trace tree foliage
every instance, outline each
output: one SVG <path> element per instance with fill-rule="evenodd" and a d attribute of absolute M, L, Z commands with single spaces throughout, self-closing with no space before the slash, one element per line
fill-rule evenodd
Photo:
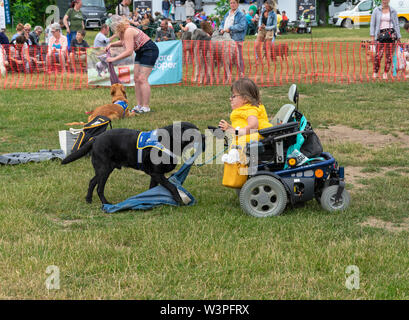
<path fill-rule="evenodd" d="M 51 5 L 55 5 L 56 1 L 54 0 L 34 0 L 28 1 L 20 0 L 16 0 L 11 6 L 11 14 L 13 18 L 15 24 L 20 23 L 29 23 L 33 25 L 44 25 L 46 17 L 45 18 L 45 13 L 47 6 Z"/>
<path fill-rule="evenodd" d="M 216 7 L 215 9 L 217 16 L 218 16 L 222 19 L 225 15 L 230 9 L 230 1 L 228 0 L 221 0 L 216 3 Z"/>
<path fill-rule="evenodd" d="M 13 4 L 11 8 L 13 17 L 16 24 L 21 23 L 25 24 L 28 23 L 33 24 L 34 22 L 34 8 L 32 3 L 30 2 L 24 2 L 21 0 L 16 0 Z"/>

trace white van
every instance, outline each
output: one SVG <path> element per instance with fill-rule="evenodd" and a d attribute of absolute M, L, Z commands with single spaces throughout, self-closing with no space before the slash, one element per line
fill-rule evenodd
<path fill-rule="evenodd" d="M 368 25 L 370 24 L 371 16 L 373 9 L 375 6 L 373 0 L 362 0 L 357 4 L 349 10 L 340 12 L 334 16 L 334 25 L 340 26 L 348 28 L 352 28 L 353 26 Z M 391 0 L 389 5 L 394 8 L 397 12 L 400 26 L 403 27 L 404 24 L 409 21 L 409 0 Z"/>

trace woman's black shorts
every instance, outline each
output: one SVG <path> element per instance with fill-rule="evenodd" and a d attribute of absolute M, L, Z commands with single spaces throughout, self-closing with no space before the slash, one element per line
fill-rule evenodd
<path fill-rule="evenodd" d="M 151 67 L 153 68 L 159 55 L 159 50 L 156 44 L 151 40 L 150 40 L 144 44 L 139 50 L 135 51 L 135 64 L 138 64 L 145 67 Z"/>

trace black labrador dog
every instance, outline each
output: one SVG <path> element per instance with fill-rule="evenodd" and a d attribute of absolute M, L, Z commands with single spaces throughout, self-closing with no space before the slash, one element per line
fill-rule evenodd
<path fill-rule="evenodd" d="M 183 205 L 183 202 L 176 187 L 168 181 L 164 174 L 173 171 L 177 165 L 177 156 L 181 156 L 186 147 L 190 148 L 194 143 L 198 143 L 202 150 L 205 151 L 205 137 L 194 124 L 186 122 L 176 122 L 173 124 L 157 130 L 157 138 L 164 150 L 153 147 L 145 147 L 142 149 L 137 149 L 141 140 L 140 131 L 129 129 L 114 129 L 107 131 L 88 142 L 78 150 L 67 156 L 62 162 L 62 164 L 67 164 L 80 158 L 91 152 L 91 160 L 95 171 L 95 175 L 90 181 L 86 201 L 91 204 L 93 191 L 98 184 L 97 193 L 100 199 L 103 204 L 109 204 L 104 195 L 104 190 L 106 182 L 109 176 L 114 169 L 121 169 L 121 167 L 127 167 L 143 171 L 151 176 L 150 189 L 160 184 L 169 190 L 176 201 Z"/>

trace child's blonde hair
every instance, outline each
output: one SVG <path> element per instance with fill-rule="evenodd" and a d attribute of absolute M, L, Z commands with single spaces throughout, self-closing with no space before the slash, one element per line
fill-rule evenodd
<path fill-rule="evenodd" d="M 250 103 L 255 106 L 259 106 L 261 104 L 260 95 L 259 89 L 255 83 L 255 82 L 248 78 L 244 77 L 239 79 L 232 84 L 231 89 L 231 93 L 235 92 L 241 96 Z"/>

